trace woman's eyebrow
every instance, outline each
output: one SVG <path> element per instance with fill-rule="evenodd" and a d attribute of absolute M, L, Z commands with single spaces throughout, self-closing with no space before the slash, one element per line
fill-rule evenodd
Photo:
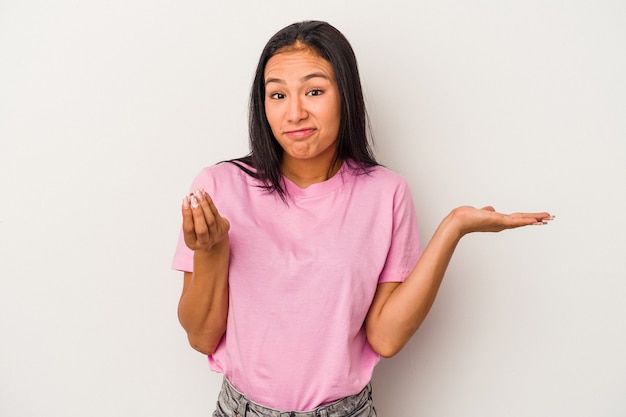
<path fill-rule="evenodd" d="M 308 75 L 301 78 L 301 82 L 304 82 L 314 78 L 322 78 L 328 80 L 330 80 L 329 76 L 326 74 L 321 72 L 317 72 Z"/>
<path fill-rule="evenodd" d="M 314 78 L 322 78 L 330 81 L 330 77 L 326 74 L 321 72 L 316 72 L 307 75 L 301 78 L 299 82 L 305 82 Z M 286 83 L 285 81 L 279 78 L 268 78 L 265 82 L 266 86 L 271 83 L 276 83 L 285 85 Z"/>

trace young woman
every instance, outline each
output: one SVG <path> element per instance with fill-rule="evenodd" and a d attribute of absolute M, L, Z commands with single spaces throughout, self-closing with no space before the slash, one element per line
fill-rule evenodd
<path fill-rule="evenodd" d="M 328 23 L 312 21 L 289 25 L 272 37 L 262 52 L 253 84 L 250 103 L 250 155 L 203 169 L 192 183 L 192 191 L 182 202 L 183 229 L 172 267 L 185 272 L 178 314 L 192 347 L 208 355 L 211 368 L 225 376 L 214 416 L 375 416 L 369 383 L 378 358 L 393 356 L 408 342 L 430 309 L 457 243 L 467 232 L 496 231 L 543 223 L 552 218 L 548 213 L 519 213 L 508 215 L 495 212 L 493 208 L 457 207 L 443 220 L 422 254 L 412 198 L 404 179 L 377 163 L 370 149 L 365 106 L 355 56 L 346 38 Z"/>

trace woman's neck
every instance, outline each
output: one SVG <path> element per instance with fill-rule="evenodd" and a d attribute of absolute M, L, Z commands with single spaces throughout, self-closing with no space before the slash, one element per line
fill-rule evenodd
<path fill-rule="evenodd" d="M 281 170 L 284 176 L 301 188 L 305 188 L 313 184 L 326 181 L 337 173 L 341 167 L 342 161 L 334 157 L 331 162 L 326 164 L 314 164 L 309 161 L 303 160 L 283 159 Z"/>

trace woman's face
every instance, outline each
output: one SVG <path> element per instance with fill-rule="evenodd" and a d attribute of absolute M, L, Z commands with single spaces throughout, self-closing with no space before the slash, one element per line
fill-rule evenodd
<path fill-rule="evenodd" d="M 273 133 L 284 151 L 283 162 L 288 158 L 329 166 L 334 160 L 337 149 L 337 140 L 341 116 L 341 102 L 335 74 L 330 63 L 313 52 L 305 49 L 278 53 L 269 59 L 265 67 L 264 76 L 266 93 L 265 98 L 266 115 Z"/>

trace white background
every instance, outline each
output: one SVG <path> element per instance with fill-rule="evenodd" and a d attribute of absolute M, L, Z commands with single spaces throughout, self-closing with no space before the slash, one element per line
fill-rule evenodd
<path fill-rule="evenodd" d="M 380 416 L 626 416 L 626 216 L 626 4 L 622 1 L 493 0 L 385 1 L 271 1 L 78 0 L 34 1 L 0 0 L 0 416 L 207 416 L 212 411 L 221 377 L 209 371 L 205 358 L 190 348 L 175 315 L 182 276 L 168 269 L 179 229 L 179 204 L 200 167 L 247 153 L 247 98 L 256 62 L 266 40 L 283 26 L 302 19 L 327 19 L 348 37 L 358 55 L 380 161 L 409 179 L 426 243 L 442 217 L 457 205 L 493 205 L 502 211 L 547 210 L 558 216 L 551 225 L 488 235 L 471 235 L 461 242 L 429 318 L 398 356 L 381 362 L 374 376 L 375 399 Z"/>

